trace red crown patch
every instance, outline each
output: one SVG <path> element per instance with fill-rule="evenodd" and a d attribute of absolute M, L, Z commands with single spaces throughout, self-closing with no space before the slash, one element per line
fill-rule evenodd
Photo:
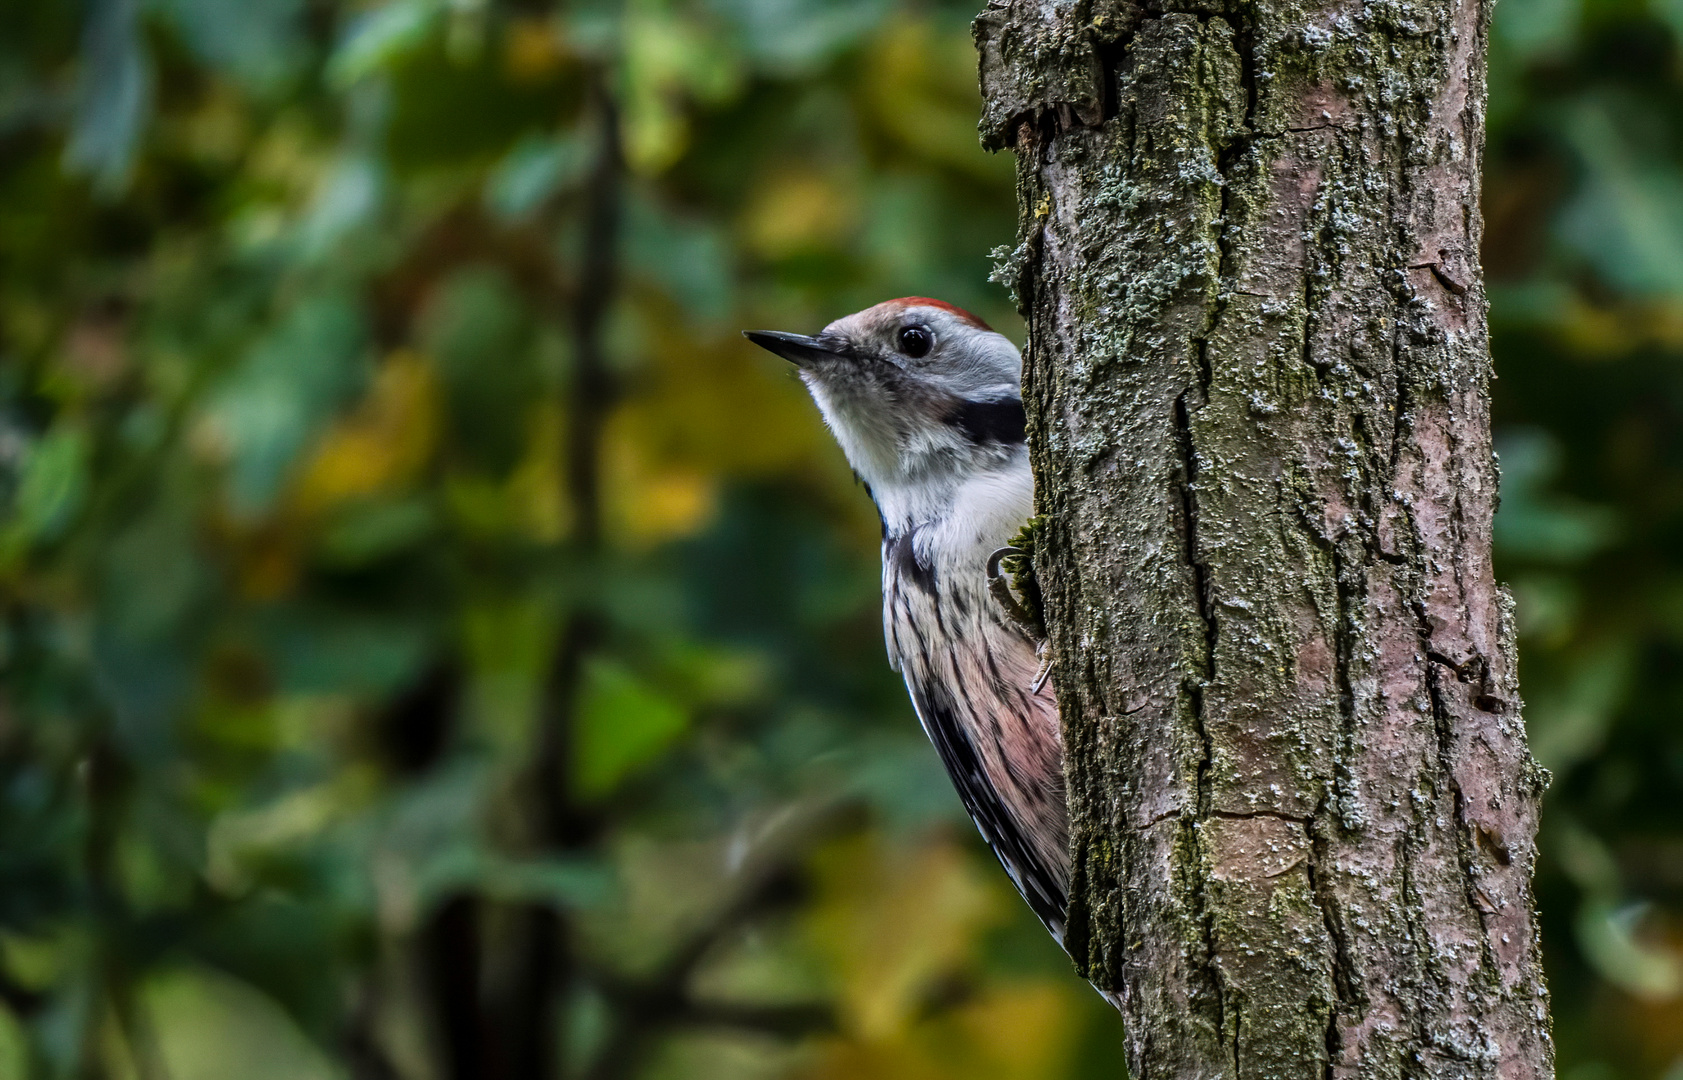
<path fill-rule="evenodd" d="M 889 301 L 889 304 L 903 307 L 918 306 L 927 306 L 947 311 L 963 321 L 983 330 L 991 331 L 991 327 L 978 317 L 964 309 L 943 301 L 927 297 L 904 297 Z"/>

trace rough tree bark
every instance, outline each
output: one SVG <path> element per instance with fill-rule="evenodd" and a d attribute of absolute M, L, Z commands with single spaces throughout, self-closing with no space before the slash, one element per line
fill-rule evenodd
<path fill-rule="evenodd" d="M 1553 1058 L 1531 891 L 1537 806 L 1547 776 L 1530 759 L 1519 714 L 1510 601 L 1493 580 L 1489 542 L 1497 485 L 1490 440 L 1486 306 L 1478 258 L 1488 0 L 1207 0 L 1141 8 L 1120 0 L 996 0 L 977 20 L 988 143 L 1018 154 L 1021 242 L 1004 263 L 1029 327 L 1025 386 L 1040 513 L 1035 565 L 1046 603 L 1066 740 L 1075 872 L 1068 944 L 1081 972 L 1120 996 L 1135 1077 L 1548 1077 Z"/>

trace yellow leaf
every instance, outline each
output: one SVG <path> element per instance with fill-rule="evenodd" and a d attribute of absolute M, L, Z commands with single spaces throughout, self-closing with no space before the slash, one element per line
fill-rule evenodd
<path fill-rule="evenodd" d="M 758 253 L 769 258 L 776 258 L 839 243 L 856 224 L 858 216 L 854 187 L 816 170 L 802 169 L 781 171 L 770 176 L 752 198 L 745 212 L 744 227 L 749 244 Z"/>
<path fill-rule="evenodd" d="M 436 380 L 429 363 L 419 353 L 401 349 L 388 357 L 376 376 L 367 398 L 355 412 L 330 429 L 320 442 L 296 484 L 294 500 L 297 509 L 311 516 L 346 502 L 396 488 L 413 481 L 429 457 L 436 437 L 438 410 Z"/>
<path fill-rule="evenodd" d="M 958 1011 L 953 1018 L 960 1044 L 973 1049 L 977 1063 L 967 1076 L 997 1076 L 1001 1078 L 1046 1078 L 1063 1075 L 1074 1047 L 1078 1013 L 1075 995 L 1090 992 L 1073 978 L 1062 982 L 1036 981 L 999 988 Z"/>
<path fill-rule="evenodd" d="M 844 1030 L 867 1042 L 895 1037 L 911 1023 L 933 985 L 963 967 L 979 934 L 1000 919 L 1003 897 L 979 876 L 977 867 L 952 838 L 938 837 L 917 845 L 899 845 L 875 835 L 853 839 L 822 852 L 815 868 L 822 898 L 810 915 L 809 930 L 817 949 L 829 958 L 839 982 L 838 1006 Z"/>
<path fill-rule="evenodd" d="M 650 303 L 639 308 L 640 328 L 649 337 L 647 366 L 639 373 L 638 393 L 620 406 L 608 427 L 603 492 L 612 533 L 646 543 L 683 535 L 708 524 L 721 480 L 796 475 L 803 486 L 833 492 L 837 512 L 852 523 L 860 543 L 874 543 L 880 526 L 869 500 L 862 497 L 844 459 L 789 365 L 743 341 L 734 331 L 712 338 L 700 336 L 670 308 Z M 772 325 L 809 326 L 816 320 L 785 315 Z M 655 505 L 639 506 L 646 484 L 660 488 Z M 749 325 L 773 320 L 750 316 Z"/>
<path fill-rule="evenodd" d="M 954 1009 L 918 1022 L 890 1038 L 872 1041 L 842 1037 L 823 1042 L 814 1067 L 802 1080 L 1053 1080 L 1068 1074 L 1086 1013 L 1077 997 L 1084 991 L 1075 981 L 1034 980 L 983 988 L 974 999 Z"/>
<path fill-rule="evenodd" d="M 695 533 L 711 518 L 716 502 L 716 481 L 712 476 L 678 463 L 658 463 L 651 460 L 650 447 L 635 412 L 620 412 L 609 425 L 604 448 L 604 493 L 616 537 L 636 548 Z"/>

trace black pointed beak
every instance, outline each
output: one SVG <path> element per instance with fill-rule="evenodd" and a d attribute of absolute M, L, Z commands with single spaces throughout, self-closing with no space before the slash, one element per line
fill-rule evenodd
<path fill-rule="evenodd" d="M 804 367 L 816 361 L 848 356 L 850 350 L 846 344 L 838 339 L 811 336 L 779 331 L 743 331 L 743 336 L 752 342 L 800 367 Z"/>

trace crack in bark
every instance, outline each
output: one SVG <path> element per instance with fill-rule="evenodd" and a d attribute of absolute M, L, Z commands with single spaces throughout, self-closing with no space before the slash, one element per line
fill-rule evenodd
<path fill-rule="evenodd" d="M 1330 859 L 1330 839 L 1325 833 L 1325 801 L 1304 825 L 1311 847 L 1311 856 L 1304 865 L 1311 896 L 1333 947 L 1331 972 L 1336 998 L 1330 1005 L 1324 1036 L 1327 1058 L 1323 1075 L 1330 1080 L 1342 1047 L 1340 1024 L 1346 1002 L 1352 1007 L 1352 1014 L 1360 1015 L 1362 1000 L 1350 943 L 1341 917 L 1335 892 L 1319 868 Z"/>
<path fill-rule="evenodd" d="M 1348 940 L 1339 917 L 1336 896 L 1322 868 L 1330 859 L 1331 829 L 1344 827 L 1354 808 L 1345 804 L 1360 798 L 1353 764 L 1357 724 L 1355 688 L 1352 673 L 1359 629 L 1355 624 L 1354 609 L 1359 599 L 1339 541 L 1329 541 L 1325 546 L 1332 566 L 1334 589 L 1334 680 L 1337 699 L 1338 729 L 1330 786 L 1308 828 L 1311 851 L 1307 872 L 1311 896 L 1319 911 L 1333 951 L 1330 960 L 1334 999 L 1329 1005 L 1324 1039 L 1327 1053 L 1326 1074 L 1330 1078 L 1342 1041 L 1338 1027 L 1345 1013 L 1357 1017 L 1365 1011 Z M 1330 800 L 1331 816 L 1323 814 Z"/>
<path fill-rule="evenodd" d="M 1409 264 L 1408 269 L 1428 269 L 1439 284 L 1452 294 L 1458 297 L 1464 297 L 1468 291 L 1468 287 L 1450 276 L 1441 263 L 1435 262 Z"/>
<path fill-rule="evenodd" d="M 1147 830 L 1168 820 L 1185 818 L 1187 811 L 1183 808 L 1178 808 L 1153 816 L 1136 827 L 1140 830 Z"/>
<path fill-rule="evenodd" d="M 1475 847 L 1474 828 L 1466 811 L 1465 794 L 1454 774 L 1453 717 L 1449 704 L 1443 695 L 1436 669 L 1428 664 L 1427 682 L 1438 747 L 1437 768 L 1452 798 L 1455 846 L 1466 907 L 1472 911 L 1479 929 L 1478 940 L 1481 967 L 1485 972 L 1497 971 L 1497 961 L 1491 941 L 1489 914 L 1479 902 L 1479 872 Z"/>
<path fill-rule="evenodd" d="M 1436 651 L 1428 649 L 1426 656 L 1429 661 L 1451 669 L 1459 681 L 1465 684 L 1475 684 L 1483 688 L 1488 688 L 1489 670 L 1488 662 L 1482 655 L 1476 654 L 1466 661 L 1458 662 Z"/>
<path fill-rule="evenodd" d="M 1312 817 L 1302 817 L 1265 809 L 1250 811 L 1230 811 L 1213 809 L 1203 816 L 1225 820 L 1253 820 L 1261 818 L 1269 818 L 1295 824 L 1307 826 L 1313 822 Z M 1184 808 L 1177 808 L 1154 816 L 1142 822 L 1137 828 L 1143 831 L 1169 820 L 1182 819 L 1195 826 L 1199 817 L 1196 812 L 1190 812 Z"/>
<path fill-rule="evenodd" d="M 1195 715 L 1200 723 L 1200 735 L 1208 747 L 1208 737 L 1202 730 L 1202 690 L 1215 679 L 1215 659 L 1218 630 L 1209 580 L 1209 568 L 1198 549 L 1196 487 L 1198 473 L 1197 456 L 1191 430 L 1187 398 L 1190 388 L 1175 398 L 1174 424 L 1181 457 L 1180 491 L 1185 560 L 1192 574 L 1194 597 L 1198 618 L 1203 630 L 1203 649 L 1200 658 L 1201 671 L 1198 683 L 1192 688 L 1196 695 Z M 1205 767 L 1210 764 L 1206 753 Z"/>
<path fill-rule="evenodd" d="M 1240 1042 L 1240 1037 L 1243 1019 L 1241 1007 L 1236 1000 L 1233 1009 L 1233 1031 L 1231 1043 L 1231 1054 L 1234 1066 L 1234 1072 L 1235 1080 L 1239 1080 L 1242 1076 Z"/>
<path fill-rule="evenodd" d="M 1312 821 L 1310 817 L 1298 816 L 1271 810 L 1263 809 L 1247 811 L 1231 811 L 1215 809 L 1210 811 L 1208 816 L 1225 820 L 1253 820 L 1268 818 L 1293 824 L 1306 826 Z"/>
<path fill-rule="evenodd" d="M 1198 467 L 1187 402 L 1189 387 L 1175 398 L 1174 425 L 1181 458 L 1180 486 L 1184 559 L 1192 574 L 1195 609 L 1203 631 L 1201 669 L 1196 678 L 1186 679 L 1183 690 L 1191 720 L 1202 751 L 1196 768 L 1197 809 L 1183 821 L 1183 836 L 1188 850 L 1197 854 L 1188 866 L 1193 912 L 1202 927 L 1207 972 L 1216 1005 L 1216 1031 L 1226 1030 L 1228 988 L 1218 957 L 1215 936 L 1215 919 L 1208 895 L 1212 855 L 1202 837 L 1201 819 L 1210 814 L 1211 792 L 1210 772 L 1214 755 L 1213 741 L 1205 722 L 1205 688 L 1214 681 L 1218 629 L 1210 590 L 1209 569 L 1198 548 L 1196 486 Z M 1237 1077 L 1239 1066 L 1235 1033 L 1234 1068 Z"/>

